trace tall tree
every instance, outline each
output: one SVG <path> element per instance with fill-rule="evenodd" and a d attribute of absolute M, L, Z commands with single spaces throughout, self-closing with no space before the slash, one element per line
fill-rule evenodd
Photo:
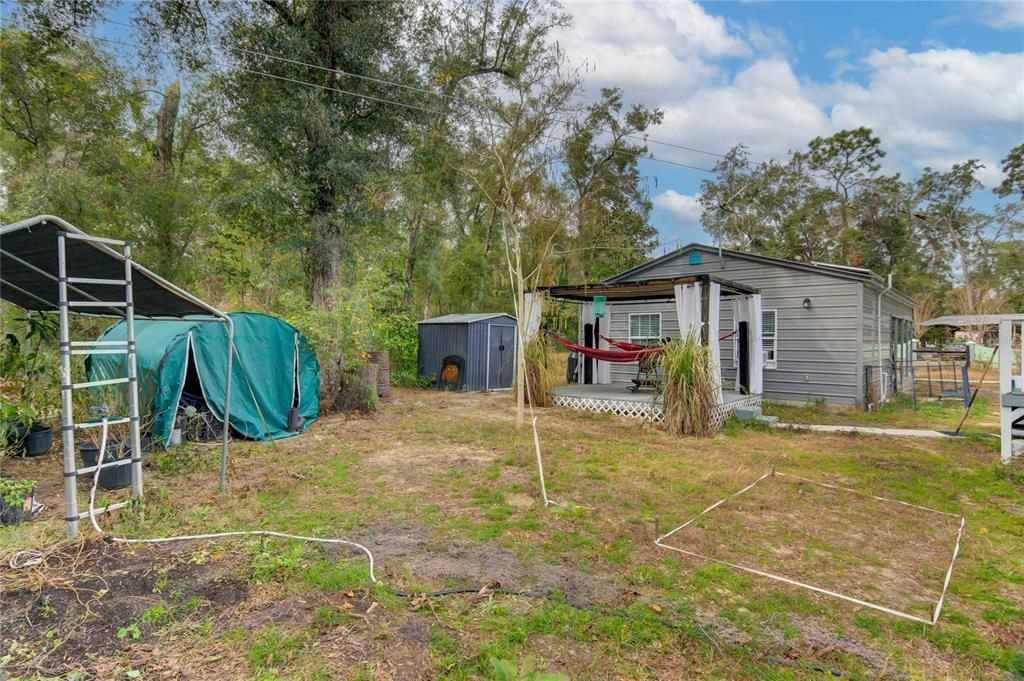
<path fill-rule="evenodd" d="M 978 300 L 971 271 L 973 250 L 982 236 L 982 223 L 976 211 L 969 203 L 970 196 L 983 187 L 976 174 L 984 167 L 980 161 L 972 159 L 961 163 L 954 164 L 949 171 L 941 172 L 927 167 L 917 181 L 924 203 L 924 215 L 925 221 L 924 236 L 934 252 L 951 251 L 955 256 L 954 265 L 959 267 L 960 283 L 964 290 L 963 313 L 975 314 Z"/>
<path fill-rule="evenodd" d="M 886 154 L 881 148 L 881 141 L 869 128 L 861 127 L 851 130 L 842 130 L 827 138 L 816 137 L 809 143 L 807 152 L 797 154 L 797 158 L 804 160 L 809 170 L 822 176 L 835 194 L 839 206 L 837 230 L 834 236 L 844 250 L 849 250 L 855 237 L 851 228 L 850 204 L 859 188 L 870 182 L 880 169 L 880 161 Z"/>
<path fill-rule="evenodd" d="M 58 34 L 21 30 L 8 25 L 0 29 L 4 57 L 0 62 L 0 152 L 4 156 L 8 209 L 14 214 L 52 213 L 61 215 L 87 228 L 108 227 L 113 212 L 125 203 L 118 172 L 132 152 L 130 138 L 143 103 L 143 94 L 113 59 L 71 33 Z"/>
<path fill-rule="evenodd" d="M 219 81 L 232 105 L 231 135 L 304 185 L 305 217 L 301 224 L 287 226 L 300 236 L 310 302 L 322 309 L 331 309 L 347 263 L 352 262 L 352 246 L 359 233 L 375 225 L 380 208 L 377 178 L 394 164 L 394 148 L 408 120 L 425 114 L 419 93 L 387 84 L 391 82 L 418 84 L 407 44 L 419 26 L 415 6 L 395 1 L 367 2 L 340 0 L 329 2 L 292 2 L 285 0 L 263 0 L 253 3 L 203 2 L 199 0 L 160 0 L 145 6 L 141 23 L 157 36 L 164 29 L 178 48 L 177 55 L 184 66 L 202 69 L 211 58 L 210 43 L 216 39 L 228 63 L 228 74 Z"/>
<path fill-rule="evenodd" d="M 600 99 L 589 106 L 583 117 L 573 122 L 565 142 L 565 184 L 573 202 L 572 211 L 575 235 L 575 268 L 584 281 L 599 280 L 641 263 L 657 245 L 657 230 L 648 222 L 652 204 L 638 166 L 638 157 L 647 153 L 646 143 L 633 141 L 663 119 L 663 112 L 635 105 L 624 112 L 623 94 L 619 88 L 602 88 Z"/>

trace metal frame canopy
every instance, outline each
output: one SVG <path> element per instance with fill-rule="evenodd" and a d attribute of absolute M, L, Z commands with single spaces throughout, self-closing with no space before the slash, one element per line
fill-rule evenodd
<path fill-rule="evenodd" d="M 559 300 L 582 302 L 592 301 L 596 296 L 604 296 L 607 302 L 621 302 L 675 299 L 675 286 L 700 283 L 706 287 L 710 283 L 720 284 L 722 297 L 758 294 L 758 290 L 741 284 L 706 274 L 667 278 L 658 278 L 625 282 L 605 282 L 574 285 L 557 285 L 536 287 L 538 292 L 545 292 L 552 298 Z"/>
<path fill-rule="evenodd" d="M 71 393 L 75 389 L 118 383 L 128 383 L 130 416 L 110 423 L 129 421 L 132 441 L 133 497 L 142 495 L 141 456 L 135 354 L 134 318 L 177 320 L 186 318 L 226 324 L 228 355 L 225 376 L 225 403 L 221 455 L 220 490 L 226 490 L 227 453 L 230 431 L 231 374 L 234 331 L 232 319 L 226 314 L 133 261 L 130 243 L 89 235 L 59 217 L 42 215 L 0 227 L 0 299 L 27 310 L 60 313 L 60 332 L 62 413 L 65 471 L 65 503 L 69 534 L 77 533 L 77 522 L 84 514 L 77 514 L 76 478 L 94 471 L 95 467 L 76 469 L 74 433 L 77 429 L 101 426 L 95 422 L 76 423 L 73 418 Z M 100 345 L 116 345 L 97 341 L 70 341 L 67 315 L 72 314 L 123 318 L 127 326 L 127 340 L 113 348 L 96 349 Z M 80 383 L 72 383 L 71 356 L 94 353 L 127 353 L 128 376 L 118 379 Z M 125 504 L 114 504 L 101 510 L 106 511 Z M 124 462 L 111 462 L 111 468 Z"/>

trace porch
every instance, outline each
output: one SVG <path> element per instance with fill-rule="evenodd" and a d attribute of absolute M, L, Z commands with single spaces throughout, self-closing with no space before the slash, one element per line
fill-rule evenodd
<path fill-rule="evenodd" d="M 665 418 L 661 396 L 651 390 L 631 391 L 623 384 L 569 384 L 556 387 L 553 391 L 553 405 L 587 411 L 610 413 L 621 416 L 660 422 Z M 761 394 L 743 395 L 738 392 L 723 390 L 723 398 L 712 417 L 723 422 L 738 407 L 759 406 L 761 402 Z"/>

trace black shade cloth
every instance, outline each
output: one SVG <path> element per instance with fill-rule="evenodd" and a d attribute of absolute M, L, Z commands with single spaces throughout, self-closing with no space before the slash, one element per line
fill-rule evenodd
<path fill-rule="evenodd" d="M 699 282 L 706 286 L 712 282 L 720 284 L 722 297 L 755 294 L 760 290 L 706 274 L 668 278 L 660 278 L 625 282 L 546 286 L 537 287 L 537 291 L 545 291 L 553 298 L 561 300 L 590 301 L 596 296 L 604 296 L 608 302 L 623 301 L 658 300 L 671 299 L 675 296 L 674 286 Z"/>
<path fill-rule="evenodd" d="M 59 218 L 51 216 L 40 216 L 0 228 L 0 298 L 26 310 L 58 311 L 58 233 L 83 233 Z M 151 318 L 220 315 L 216 310 L 133 262 L 133 295 L 135 316 Z M 66 269 L 68 277 L 125 280 L 125 268 L 119 247 L 66 238 Z M 72 301 L 92 300 L 109 301 L 124 301 L 124 288 L 109 285 L 69 284 L 68 299 Z M 72 313 L 123 317 L 123 308 L 85 307 L 71 307 Z M 24 263 L 28 263 L 47 274 L 36 271 Z"/>

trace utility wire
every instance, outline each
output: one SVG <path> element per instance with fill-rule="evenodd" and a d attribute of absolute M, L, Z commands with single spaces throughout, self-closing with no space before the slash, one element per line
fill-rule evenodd
<path fill-rule="evenodd" d="M 380 78 L 358 74 L 340 69 L 327 67 L 247 48 L 235 47 L 237 51 L 298 66 L 316 69 L 340 75 L 444 98 L 478 108 L 480 104 L 466 98 L 434 91 L 429 89 Z M 692 146 L 675 143 L 635 134 L 624 134 L 626 138 L 719 158 L 726 158 L 727 155 Z M 636 157 L 675 165 L 682 167 L 711 173 L 711 170 L 688 164 L 659 159 L 652 155 L 648 156 L 640 152 L 628 152 L 616 149 L 616 153 L 630 153 Z M 97 21 L 129 28 L 136 28 L 132 24 L 102 17 Z M 120 42 L 94 36 L 88 36 L 92 39 L 140 49 L 137 44 Z M 353 96 L 369 98 L 372 97 L 357 93 L 345 92 Z M 306 81 L 293 80 L 297 84 L 317 85 Z M 556 118 L 555 122 L 566 124 L 572 121 Z M 613 132 L 606 128 L 596 128 L 602 132 Z M 8 0 L 0 0 L 0 4 L 8 4 Z M 412 109 L 414 105 L 404 105 Z M 404 106 L 394 102 L 389 103 Z"/>
<path fill-rule="evenodd" d="M 340 69 L 305 62 L 260 51 L 240 47 L 235 49 L 241 52 L 294 65 L 307 67 L 335 74 L 399 88 L 443 98 L 475 107 L 480 107 L 479 103 L 466 98 L 435 91 L 425 88 L 401 83 L 394 81 L 358 74 Z M 661 145 L 720 158 L 726 158 L 726 155 L 690 146 L 659 140 L 642 135 L 630 134 L 624 134 L 625 138 Z M 554 119 L 560 123 L 568 123 L 572 122 L 565 119 Z M 597 128 L 602 132 L 613 132 L 606 128 Z"/>
<path fill-rule="evenodd" d="M 444 112 L 394 100 L 367 95 L 343 89 L 279 75 L 243 67 L 235 67 L 241 71 L 252 74 L 312 87 L 400 107 L 412 109 L 439 116 L 443 116 Z M 715 174 L 714 170 L 684 163 L 658 158 L 652 155 L 620 149 L 613 149 L 605 147 L 604 149 L 613 153 L 702 172 L 711 174 Z M 579 144 L 550 133 L 542 133 L 540 137 L 570 145 Z M 498 124 L 510 129 L 511 125 L 502 121 Z"/>

